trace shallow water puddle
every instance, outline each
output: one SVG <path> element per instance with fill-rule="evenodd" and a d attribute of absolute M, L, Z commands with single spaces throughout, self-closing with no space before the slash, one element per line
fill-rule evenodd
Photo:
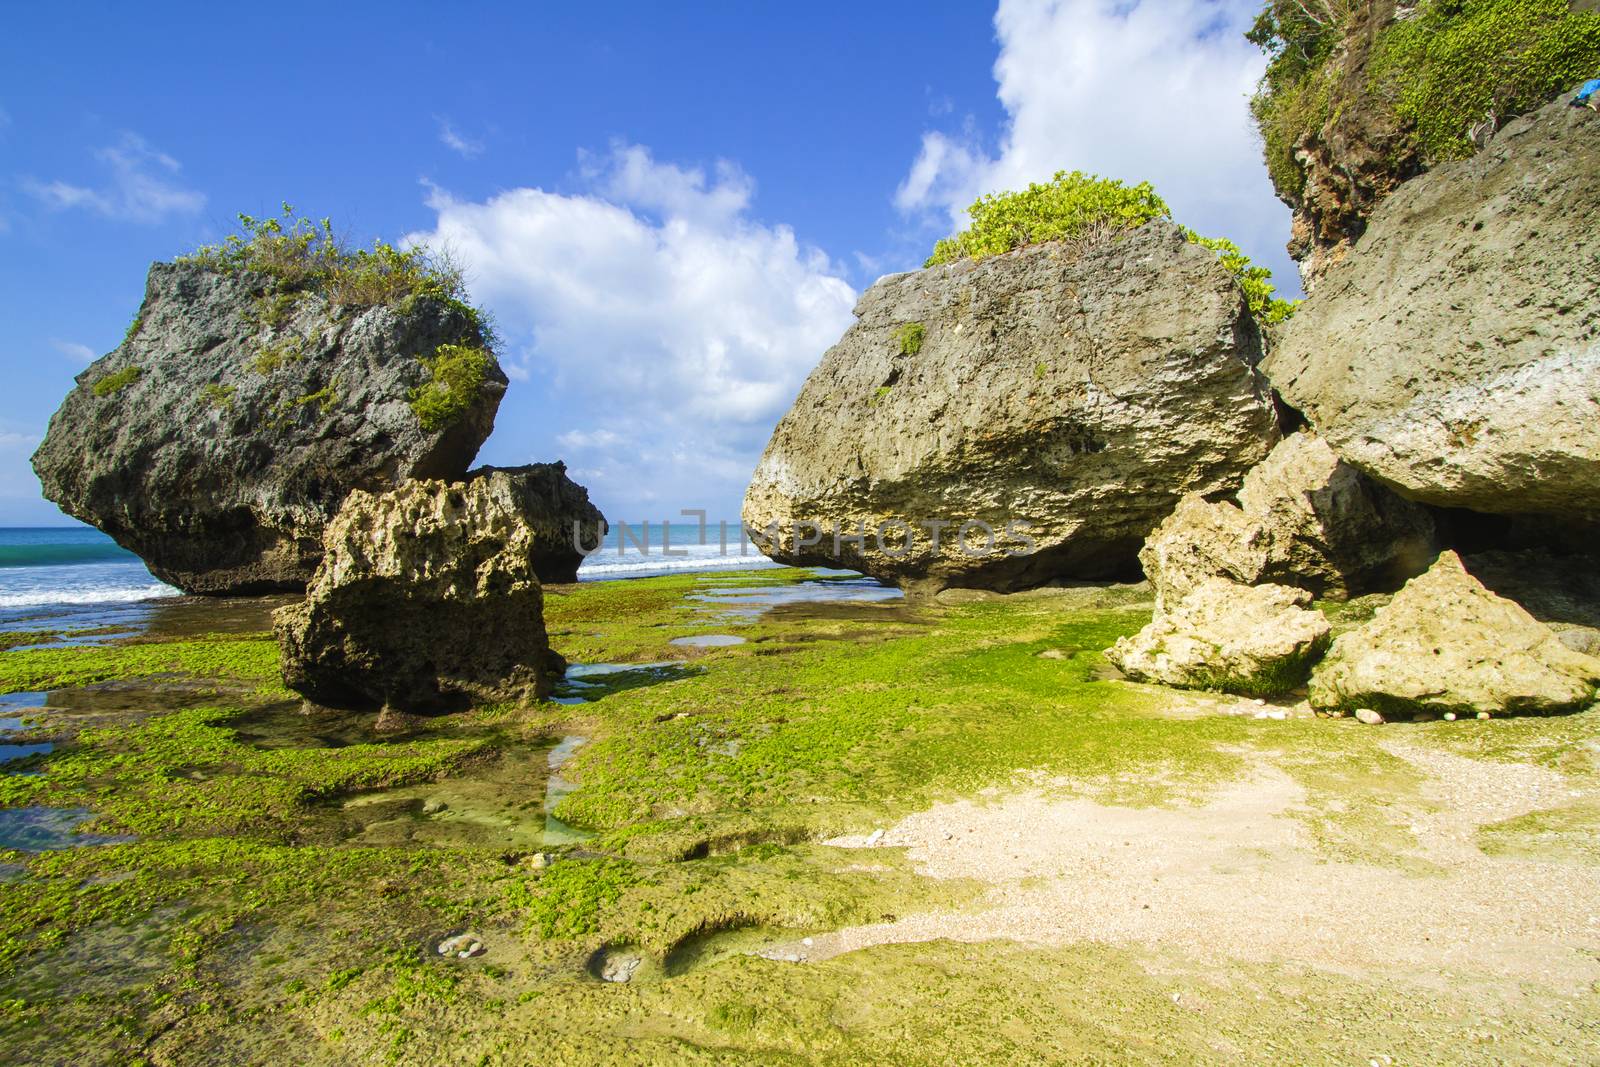
<path fill-rule="evenodd" d="M 730 647 L 745 644 L 747 640 L 741 636 L 722 634 L 702 634 L 682 637 L 672 639 L 669 643 L 676 646 L 696 647 L 705 648 Z"/>
<path fill-rule="evenodd" d="M 325 812 L 331 834 L 345 844 L 369 846 L 477 847 L 532 849 L 579 841 L 591 836 L 548 815 L 550 809 L 576 787 L 554 773 L 587 738 L 569 735 L 553 746 L 515 745 L 501 750 L 496 759 L 473 763 L 443 781 L 378 790 L 355 795 Z"/>
<path fill-rule="evenodd" d="M 594 701 L 616 692 L 658 684 L 699 673 L 700 668 L 675 662 L 658 662 L 638 664 L 603 663 L 569 665 L 564 678 L 555 684 L 551 699 L 555 703 L 573 705 Z"/>
<path fill-rule="evenodd" d="M 30 744 L 0 744 L 0 765 L 36 755 L 49 754 L 55 747 L 53 743 L 46 742 Z M 0 726 L 3 726 L 4 720 L 0 720 Z"/>
<path fill-rule="evenodd" d="M 74 833 L 76 829 L 95 816 L 89 809 L 71 808 L 28 807 L 0 810 L 0 848 L 37 852 L 128 842 L 132 837 Z"/>
<path fill-rule="evenodd" d="M 896 588 L 883 586 L 874 579 L 859 576 L 847 578 L 823 578 L 784 585 L 756 586 L 730 584 L 702 583 L 701 592 L 688 595 L 688 599 L 720 608 L 718 617 L 733 619 L 754 619 L 769 609 L 786 605 L 838 602 L 873 602 L 903 599 L 904 593 Z"/>

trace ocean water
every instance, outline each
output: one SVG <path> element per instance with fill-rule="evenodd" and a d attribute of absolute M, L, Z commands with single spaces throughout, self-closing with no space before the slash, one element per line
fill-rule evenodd
<path fill-rule="evenodd" d="M 180 595 L 178 590 L 155 579 L 138 557 L 116 545 L 110 538 L 93 528 L 0 528 L 0 629 L 30 628 L 17 624 L 73 615 L 73 625 L 84 625 L 90 615 L 103 624 L 113 623 L 145 601 Z"/>
<path fill-rule="evenodd" d="M 107 535 L 88 527 L 0 528 L 0 630 L 61 626 L 103 626 L 135 621 L 152 601 L 180 595 L 178 590 L 155 579 L 136 555 L 119 547 Z M 748 543 L 741 544 L 738 524 L 708 523 L 702 544 L 699 524 L 635 523 L 616 527 L 580 567 L 580 581 L 641 577 L 695 571 L 775 567 Z"/>
<path fill-rule="evenodd" d="M 698 523 L 614 523 L 598 550 L 587 556 L 579 570 L 579 581 L 652 576 L 698 571 L 758 569 L 778 566 L 765 557 L 748 541 L 741 542 L 740 523 L 711 521 L 702 529 Z"/>

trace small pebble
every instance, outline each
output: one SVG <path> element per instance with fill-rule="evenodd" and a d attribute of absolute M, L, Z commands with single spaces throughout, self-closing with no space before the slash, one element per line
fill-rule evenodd
<path fill-rule="evenodd" d="M 1365 708 L 1360 708 L 1355 711 L 1355 716 L 1357 720 L 1365 724 L 1374 725 L 1383 724 L 1385 721 L 1382 715 L 1373 709 Z"/>
<path fill-rule="evenodd" d="M 544 853 L 541 852 L 533 854 L 526 858 L 524 862 L 527 867 L 536 870 L 541 870 L 549 867 L 552 861 L 551 857 Z"/>
<path fill-rule="evenodd" d="M 430 815 L 443 811 L 447 808 L 447 804 L 443 801 L 436 798 L 428 798 L 424 803 L 422 807 L 423 814 Z"/>
<path fill-rule="evenodd" d="M 1453 712 L 1448 712 L 1443 715 L 1444 720 L 1449 721 L 1456 721 L 1457 715 Z"/>
<path fill-rule="evenodd" d="M 1491 713 L 1487 711 L 1479 711 L 1476 715 L 1477 720 L 1487 720 L 1491 718 Z"/>
<path fill-rule="evenodd" d="M 455 956 L 461 959 L 467 959 L 480 955 L 485 951 L 485 947 L 478 935 L 469 932 L 454 936 L 441 941 L 437 947 L 438 954 L 445 956 Z"/>

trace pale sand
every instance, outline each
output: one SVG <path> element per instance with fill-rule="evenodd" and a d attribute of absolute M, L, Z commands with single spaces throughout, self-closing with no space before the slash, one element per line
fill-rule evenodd
<path fill-rule="evenodd" d="M 1298 784 L 1263 758 L 1249 777 L 1223 789 L 1201 807 L 1143 808 L 1108 806 L 1043 787 L 983 802 L 951 802 L 908 817 L 871 844 L 865 835 L 830 842 L 843 848 L 904 848 L 919 870 L 931 877 L 975 879 L 989 887 L 977 905 L 958 912 L 907 915 L 893 922 L 854 927 L 777 947 L 762 954 L 780 959 L 817 960 L 875 944 L 946 939 L 971 942 L 1001 938 L 1055 946 L 1087 941 L 1174 949 L 1207 960 L 1292 961 L 1355 975 L 1380 971 L 1433 983 L 1509 978 L 1574 992 L 1600 979 L 1600 868 L 1570 862 L 1488 857 L 1473 842 L 1478 826 L 1580 799 L 1565 777 L 1540 767 L 1482 762 L 1390 743 L 1385 746 L 1428 776 L 1425 797 L 1436 810 L 1409 818 L 1423 858 L 1444 869 L 1442 874 L 1410 874 L 1394 868 L 1333 861 L 1318 853 L 1303 822 L 1291 814 L 1306 801 Z"/>

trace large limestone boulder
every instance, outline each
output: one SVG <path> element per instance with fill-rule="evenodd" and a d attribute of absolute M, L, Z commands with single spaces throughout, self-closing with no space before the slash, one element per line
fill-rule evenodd
<path fill-rule="evenodd" d="M 1426 573 L 1410 582 L 1366 624 L 1339 636 L 1310 678 L 1309 703 L 1320 709 L 1371 709 L 1384 715 L 1423 712 L 1467 714 L 1545 713 L 1575 710 L 1591 703 L 1600 680 L 1600 661 L 1570 648 L 1520 606 L 1493 593 L 1468 573 L 1456 553 L 1446 551 Z"/>
<path fill-rule="evenodd" d="M 533 566 L 541 584 L 574 583 L 586 550 L 593 552 L 608 531 L 608 523 L 589 499 L 587 489 L 568 478 L 563 461 L 512 468 L 481 467 L 469 473 L 466 480 L 473 484 L 475 491 L 488 495 L 501 512 L 518 515 L 529 531 L 533 548 Z"/>
<path fill-rule="evenodd" d="M 1273 384 L 1345 461 L 1416 501 L 1479 512 L 1544 516 L 1563 524 L 1600 523 L 1600 270 L 1600 118 L 1562 101 L 1510 123 L 1477 157 L 1438 168 L 1401 186 L 1378 206 L 1356 248 L 1332 267 L 1262 365 Z"/>
<path fill-rule="evenodd" d="M 151 268 L 137 324 L 121 345 L 80 373 L 32 461 L 47 497 L 142 557 L 156 576 L 191 593 L 239 593 L 302 588 L 321 558 L 323 526 L 353 489 L 381 490 L 414 478 L 462 478 L 489 431 L 508 381 L 490 355 L 478 375 L 457 376 L 456 386 L 471 388 L 455 418 L 427 424 L 411 403 L 415 390 L 440 387 L 428 363 L 444 345 L 480 350 L 486 341 L 478 324 L 459 304 L 429 297 L 362 308 L 338 306 L 316 290 L 285 291 L 268 275 L 213 270 L 196 264 L 156 264 Z"/>
<path fill-rule="evenodd" d="M 1377 590 L 1390 590 L 1426 568 L 1436 553 L 1433 522 L 1426 510 L 1379 486 L 1342 461 L 1314 434 L 1299 431 L 1282 440 L 1265 460 L 1246 475 L 1236 501 L 1209 502 L 1197 494 L 1188 495 L 1147 540 L 1139 558 L 1161 604 L 1176 603 L 1207 578 L 1222 577 L 1247 585 L 1273 583 L 1306 589 L 1319 596 L 1341 599 Z"/>
<path fill-rule="evenodd" d="M 381 494 L 355 490 L 325 530 L 325 552 L 302 603 L 277 610 L 274 617 L 286 684 L 319 703 L 340 706 L 384 706 L 404 711 L 443 708 L 471 701 L 539 700 L 544 694 L 548 644 L 542 616 L 542 592 L 535 565 L 539 540 L 504 472 L 466 482 L 418 481 Z"/>
<path fill-rule="evenodd" d="M 1181 688 L 1213 689 L 1253 696 L 1270 696 L 1286 693 L 1304 684 L 1312 667 L 1331 639 L 1331 626 L 1321 614 L 1308 608 L 1312 597 L 1307 591 L 1274 584 L 1247 586 L 1214 577 L 1205 580 L 1136 635 L 1119 639 L 1106 656 L 1132 679 Z"/>
<path fill-rule="evenodd" d="M 1022 589 L 1060 577 L 1101 578 L 1135 572 L 1139 545 L 1184 494 L 1230 492 L 1278 439 L 1274 408 L 1257 372 L 1260 337 L 1237 286 L 1212 253 L 1186 241 L 1172 224 L 1161 220 L 1102 243 L 1035 245 L 981 261 L 963 261 L 881 279 L 856 306 L 857 321 L 825 356 L 772 437 L 746 491 L 743 514 L 763 552 L 784 562 L 849 567 L 904 586 Z"/>

